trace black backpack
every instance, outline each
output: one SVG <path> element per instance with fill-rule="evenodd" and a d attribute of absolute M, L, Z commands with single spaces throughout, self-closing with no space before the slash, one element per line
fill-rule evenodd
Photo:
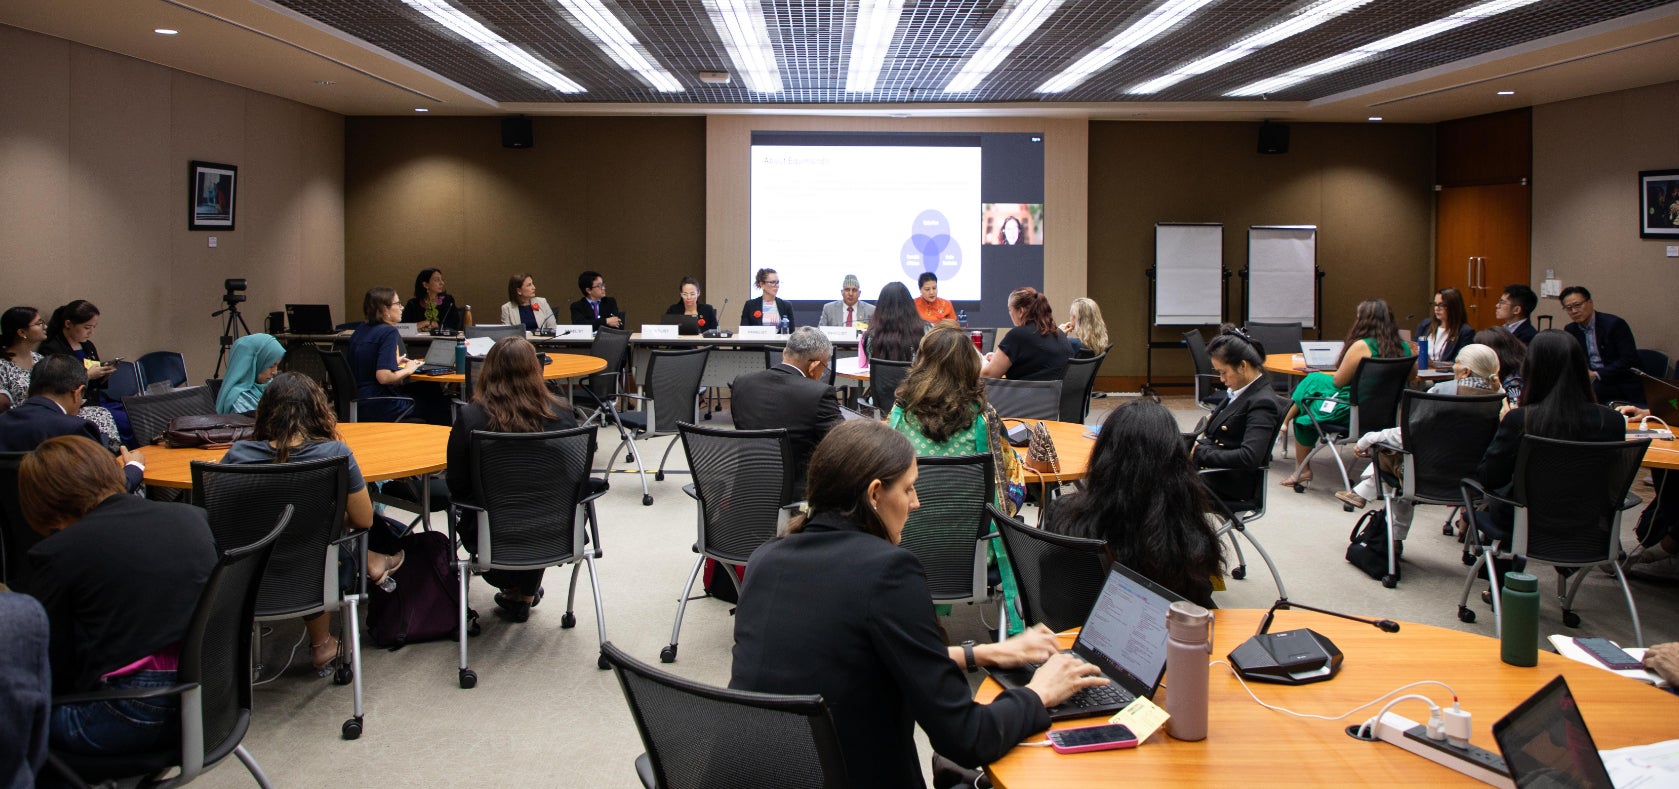
<path fill-rule="evenodd" d="M 459 595 L 459 576 L 452 543 L 445 534 L 420 530 L 401 539 L 405 560 L 395 573 L 396 587 L 391 593 L 369 584 L 369 632 L 374 645 L 395 650 L 407 644 L 435 640 L 455 639 L 457 634 Z M 469 619 L 476 615 L 469 611 Z"/>
<path fill-rule="evenodd" d="M 1346 559 L 1374 579 L 1380 580 L 1386 578 L 1388 571 L 1388 556 L 1391 544 L 1387 532 L 1386 508 L 1376 506 L 1364 514 L 1355 524 L 1349 537 L 1350 543 L 1345 555 Z M 1396 581 L 1401 573 L 1396 556 L 1393 576 Z"/>

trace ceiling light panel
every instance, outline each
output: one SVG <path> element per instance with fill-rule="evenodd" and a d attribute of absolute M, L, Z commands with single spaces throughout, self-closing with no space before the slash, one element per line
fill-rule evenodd
<path fill-rule="evenodd" d="M 762 6 L 757 0 L 704 0 L 704 8 L 742 79 L 750 90 L 765 93 L 780 92 L 783 88 L 779 67 L 766 23 Z"/>
<path fill-rule="evenodd" d="M 855 25 L 852 31 L 845 88 L 847 92 L 873 92 L 904 9 L 905 0 L 859 0 Z"/>
<path fill-rule="evenodd" d="M 598 0 L 555 0 L 559 5 L 566 10 L 590 39 L 623 68 L 634 72 L 655 89 L 664 92 L 680 92 L 685 89 L 674 76 L 658 64 L 620 20 Z"/>
<path fill-rule="evenodd" d="M 526 51 L 512 44 L 443 0 L 403 0 L 404 3 L 461 36 L 471 43 L 498 57 L 539 81 L 563 93 L 582 93 L 586 90 L 580 85 L 539 60 Z"/>
<path fill-rule="evenodd" d="M 1262 49 L 1312 29 L 1336 17 L 1368 4 L 1372 0 L 1320 0 L 1302 8 L 1282 21 L 1250 35 L 1219 51 L 1178 68 L 1171 73 L 1137 85 L 1127 91 L 1131 95 L 1144 95 L 1156 93 L 1190 77 L 1205 73 L 1246 57 Z"/>
<path fill-rule="evenodd" d="M 1062 4 L 1063 0 L 1009 0 L 983 32 L 978 51 L 971 57 L 953 80 L 944 87 L 945 92 L 967 92 L 972 90 L 994 70 L 1029 36 L 1040 28 Z"/>

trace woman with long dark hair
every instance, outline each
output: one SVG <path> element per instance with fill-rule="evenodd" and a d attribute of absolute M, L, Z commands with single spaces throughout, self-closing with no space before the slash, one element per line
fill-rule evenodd
<path fill-rule="evenodd" d="M 46 356 L 38 350 L 46 343 L 50 324 L 34 307 L 18 306 L 7 309 L 0 317 L 0 401 L 1 411 L 20 404 L 28 397 L 30 377 L 35 365 Z M 83 405 L 76 415 L 94 424 L 99 430 L 102 442 L 111 447 L 121 444 L 119 429 L 110 410 L 100 405 Z M 90 379 L 94 368 L 88 368 Z"/>
<path fill-rule="evenodd" d="M 1417 340 L 1427 340 L 1430 363 L 1443 365 L 1454 360 L 1459 349 L 1474 342 L 1475 329 L 1469 325 L 1467 311 L 1462 295 L 1456 288 L 1447 287 L 1439 290 L 1433 296 L 1432 317 L 1424 320 L 1418 325 L 1413 335 Z"/>
<path fill-rule="evenodd" d="M 794 517 L 785 535 L 766 543 L 752 555 L 735 621 L 731 688 L 768 693 L 819 694 L 828 701 L 851 784 L 872 787 L 924 787 L 914 730 L 919 723 L 937 752 L 967 767 L 999 759 L 1025 737 L 1049 727 L 1047 710 L 1082 688 L 1105 683 L 1094 667 L 1057 653 L 1054 637 L 1041 625 L 998 644 L 948 647 L 932 607 L 923 568 L 913 554 L 897 545 L 909 513 L 916 508 L 916 457 L 909 440 L 872 420 L 852 420 L 835 427 L 818 447 L 810 461 L 807 514 Z M 986 705 L 975 702 L 960 666 L 1018 666 L 1041 661 L 1029 686 L 1006 691 Z"/>
<path fill-rule="evenodd" d="M 871 359 L 878 358 L 896 361 L 912 361 L 927 326 L 922 321 L 907 286 L 899 282 L 892 282 L 883 287 L 878 297 L 868 331 L 862 340 L 864 353 Z"/>
<path fill-rule="evenodd" d="M 1053 503 L 1046 514 L 1046 530 L 1108 542 L 1115 560 L 1204 607 L 1213 607 L 1211 578 L 1221 574 L 1223 561 L 1216 533 L 1209 519 L 1209 501 L 1173 415 L 1163 406 L 1144 399 L 1114 409 L 1105 420 L 1091 452 L 1088 474 L 1074 492 Z"/>
<path fill-rule="evenodd" d="M 1073 349 L 1060 329 L 1054 322 L 1052 308 L 1047 297 L 1031 287 L 1022 287 L 1012 292 L 1007 303 L 1014 328 L 1008 331 L 992 353 L 987 355 L 982 375 L 989 378 L 1007 377 L 1016 380 L 1060 380 L 1064 378 Z"/>
<path fill-rule="evenodd" d="M 447 447 L 447 484 L 453 501 L 472 503 L 477 502 L 470 451 L 470 434 L 475 430 L 508 433 L 533 433 L 567 429 L 577 424 L 570 405 L 547 390 L 534 346 L 523 338 L 503 337 L 494 344 L 486 356 L 475 383 L 472 402 L 461 408 L 451 430 Z M 541 600 L 544 569 L 525 571 L 489 570 L 482 576 L 499 590 L 493 600 L 504 617 L 516 622 L 527 622 L 532 607 Z M 468 528 L 460 530 L 461 539 L 471 552 L 477 549 L 477 530 Z"/>
<path fill-rule="evenodd" d="M 1349 388 L 1360 361 L 1366 358 L 1390 358 L 1411 355 L 1413 347 L 1401 338 L 1390 308 L 1383 299 L 1370 299 L 1358 304 L 1353 323 L 1346 335 L 1335 373 L 1315 372 L 1304 377 L 1290 396 L 1294 404 L 1286 417 L 1291 420 L 1297 449 L 1295 470 L 1279 484 L 1290 486 L 1311 481 L 1313 477 L 1304 460 L 1319 437 L 1318 429 L 1304 412 L 1305 408 L 1317 408 L 1318 423 L 1346 424 L 1351 410 L 1345 405 L 1336 405 L 1329 411 L 1322 410 L 1322 401 L 1306 402 L 1307 398 L 1328 397 L 1346 400 Z"/>
<path fill-rule="evenodd" d="M 400 322 L 417 324 L 418 330 L 423 332 L 443 328 L 459 332 L 463 324 L 463 316 L 452 295 L 446 292 L 443 272 L 437 268 L 424 268 L 417 274 L 413 298 L 404 306 Z"/>

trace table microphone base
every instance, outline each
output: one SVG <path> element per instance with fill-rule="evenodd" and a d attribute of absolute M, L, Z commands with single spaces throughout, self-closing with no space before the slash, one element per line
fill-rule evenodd
<path fill-rule="evenodd" d="M 1245 641 L 1229 654 L 1228 659 L 1235 670 L 1244 680 L 1295 685 L 1329 680 L 1337 674 L 1343 661 L 1343 653 L 1326 637 L 1309 629 L 1297 629 L 1282 632 L 1258 634 Z"/>

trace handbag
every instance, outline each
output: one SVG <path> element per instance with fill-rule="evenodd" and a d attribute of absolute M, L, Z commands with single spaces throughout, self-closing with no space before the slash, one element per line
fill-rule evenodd
<path fill-rule="evenodd" d="M 175 417 L 171 419 L 161 438 L 162 442 L 170 448 L 217 448 L 231 446 L 234 442 L 247 439 L 254 433 L 255 420 L 251 416 L 235 414 L 213 414 Z"/>
<path fill-rule="evenodd" d="M 1018 456 L 1005 438 L 1002 419 L 996 413 L 992 406 L 985 404 L 983 412 L 989 447 L 993 457 L 994 474 L 998 492 L 998 504 L 1008 516 L 1014 516 L 1019 510 L 1025 499 L 1026 487 L 1024 468 Z"/>
<path fill-rule="evenodd" d="M 1026 467 L 1041 474 L 1059 474 L 1058 457 L 1054 443 L 1044 422 L 1039 421 L 1035 424 L 1028 425 L 1029 435 L 1028 453 L 1025 462 Z"/>

